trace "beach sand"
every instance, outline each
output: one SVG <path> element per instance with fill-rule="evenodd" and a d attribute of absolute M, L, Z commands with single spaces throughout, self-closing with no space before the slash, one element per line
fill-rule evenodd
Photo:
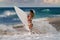
<path fill-rule="evenodd" d="M 53 25 L 57 30 L 58 31 L 60 31 L 60 17 L 51 17 L 53 18 L 48 18 L 49 23 Z"/>

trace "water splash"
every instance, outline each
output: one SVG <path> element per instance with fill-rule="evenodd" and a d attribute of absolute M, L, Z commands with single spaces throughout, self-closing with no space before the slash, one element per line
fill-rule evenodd
<path fill-rule="evenodd" d="M 50 24 L 49 25 L 49 21 L 46 20 L 48 19 L 43 18 L 41 19 L 37 19 L 33 22 L 34 26 L 35 27 L 39 29 L 41 33 L 57 33 L 56 28 Z"/>
<path fill-rule="evenodd" d="M 43 33 L 39 35 L 39 34 L 32 34 L 32 35 L 28 35 L 25 30 L 25 33 L 23 35 L 17 34 L 17 32 L 14 33 L 14 35 L 2 35 L 2 36 L 0 35 L 0 38 L 1 40 L 60 40 L 60 33 L 59 34 L 52 34 L 52 33 L 57 33 L 56 29 L 51 24 L 50 25 L 48 21 L 44 21 L 45 19 L 37 19 L 33 21 L 33 24 L 34 24 L 34 28 L 36 28 L 39 29 L 40 32 Z M 13 29 L 11 27 L 13 26 L 10 26 L 9 27 L 5 25 L 4 26 L 3 25 L 0 25 L 1 29 L 4 29 L 5 30 L 7 29 L 7 30 L 9 29 L 10 31 L 13 31 Z M 14 30 L 15 32 L 16 30 Z M 2 26 L 3 26 L 3 27 Z M 36 31 L 36 30 L 35 31 Z M 10 32 L 11 33 L 11 32 Z M 21 32 L 22 33 L 22 32 Z M 26 33 L 26 34 L 25 33 Z M 44 34 L 43 34 L 44 33 Z"/>

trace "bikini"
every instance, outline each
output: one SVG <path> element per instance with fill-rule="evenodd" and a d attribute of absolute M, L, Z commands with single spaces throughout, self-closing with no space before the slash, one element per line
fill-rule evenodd
<path fill-rule="evenodd" d="M 29 14 L 28 17 L 28 26 L 30 26 L 29 28 L 32 28 L 32 26 L 29 25 L 34 25 L 32 23 L 32 19 L 29 19 Z"/>

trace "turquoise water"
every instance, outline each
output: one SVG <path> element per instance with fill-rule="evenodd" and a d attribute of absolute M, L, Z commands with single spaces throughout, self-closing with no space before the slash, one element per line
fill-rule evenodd
<path fill-rule="evenodd" d="M 56 7 L 20 7 L 21 9 L 27 12 L 29 12 L 32 8 L 35 12 L 35 14 L 34 18 L 39 18 L 52 17 L 56 17 L 52 15 L 60 15 L 60 8 Z M 13 7 L 4 7 L 6 8 L 3 7 L 1 8 L 0 9 L 0 24 L 10 24 L 21 23 L 21 22 L 16 14 L 16 13 Z M 10 15 L 10 13 L 11 13 L 11 14 Z"/>

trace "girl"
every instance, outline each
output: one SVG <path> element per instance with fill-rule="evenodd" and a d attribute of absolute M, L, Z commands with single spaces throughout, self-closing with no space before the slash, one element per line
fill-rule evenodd
<path fill-rule="evenodd" d="M 30 13 L 27 18 L 28 20 L 28 25 L 31 32 L 33 25 L 32 20 L 34 16 L 34 14 L 33 10 L 30 10 Z"/>

